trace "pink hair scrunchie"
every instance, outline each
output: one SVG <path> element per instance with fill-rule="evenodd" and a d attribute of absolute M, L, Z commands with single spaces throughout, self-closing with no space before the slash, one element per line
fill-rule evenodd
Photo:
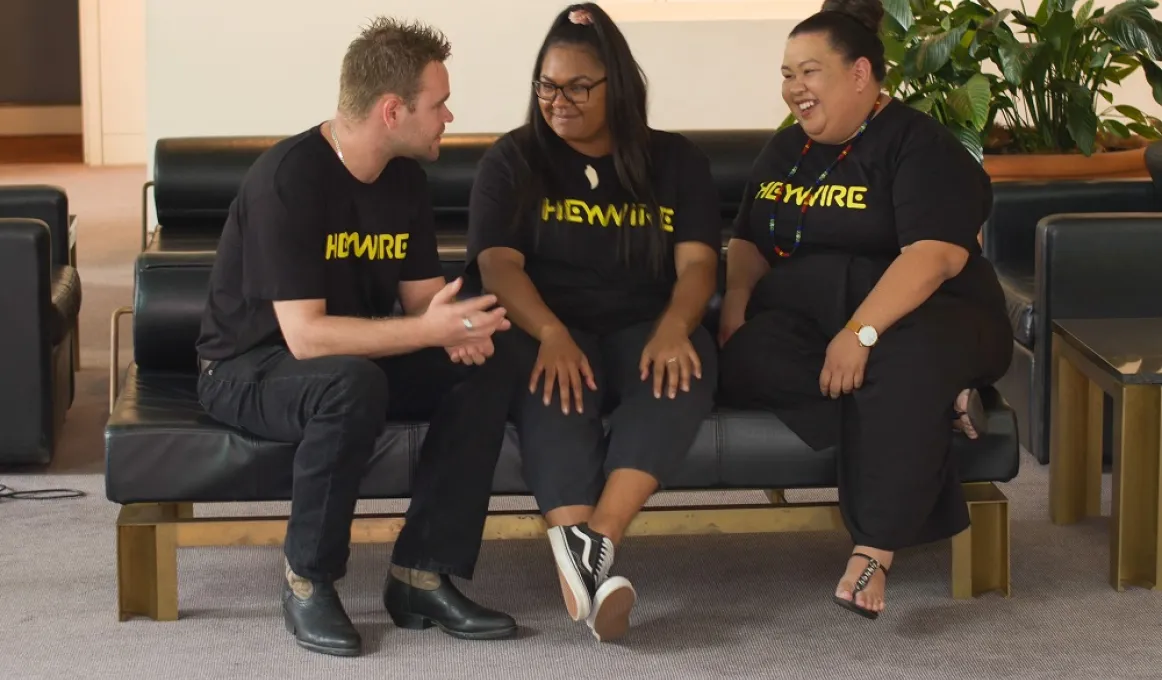
<path fill-rule="evenodd" d="M 582 10 L 574 10 L 570 13 L 568 18 L 572 23 L 582 25 L 592 25 L 592 18 L 589 12 L 586 10 L 580 9 Z"/>

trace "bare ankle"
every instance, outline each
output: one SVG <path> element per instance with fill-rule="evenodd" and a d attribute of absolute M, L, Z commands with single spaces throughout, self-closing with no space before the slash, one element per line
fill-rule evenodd
<path fill-rule="evenodd" d="M 588 523 L 589 528 L 594 531 L 607 537 L 616 546 L 620 545 L 624 532 L 617 524 L 608 520 L 607 518 L 595 515 Z"/>
<path fill-rule="evenodd" d="M 890 567 L 894 557 L 894 552 L 886 550 L 864 546 L 857 545 L 853 550 L 853 554 L 857 553 L 861 553 L 875 559 L 882 567 Z"/>

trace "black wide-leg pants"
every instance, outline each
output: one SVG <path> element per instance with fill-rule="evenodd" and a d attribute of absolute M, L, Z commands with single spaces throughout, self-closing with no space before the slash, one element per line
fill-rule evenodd
<path fill-rule="evenodd" d="M 862 387 L 836 400 L 821 394 L 819 382 L 827 347 L 874 281 L 867 281 L 856 296 L 835 295 L 835 289 L 811 301 L 811 288 L 775 281 L 782 291 L 758 290 L 747 321 L 722 348 L 720 399 L 724 405 L 773 411 L 815 451 L 837 445 L 839 499 L 842 516 L 855 544 L 886 550 L 896 550 L 950 537 L 968 527 L 969 518 L 952 449 L 954 402 L 961 389 L 990 385 L 1006 371 L 1012 355 L 1011 331 L 1003 312 L 938 293 L 888 329 L 870 351 Z"/>

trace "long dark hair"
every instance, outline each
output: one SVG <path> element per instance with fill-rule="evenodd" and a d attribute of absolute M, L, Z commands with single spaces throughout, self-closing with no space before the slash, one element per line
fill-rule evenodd
<path fill-rule="evenodd" d="M 623 34 L 607 13 L 594 3 L 577 3 L 569 6 L 558 15 L 552 24 L 536 57 L 532 80 L 539 80 L 544 58 L 551 48 L 560 45 L 577 45 L 589 48 L 606 69 L 606 121 L 612 140 L 612 153 L 618 180 L 636 202 L 644 204 L 652 217 L 651 227 L 643 229 L 621 228 L 618 256 L 629 264 L 642 254 L 642 247 L 654 274 L 660 273 L 665 259 L 666 236 L 662 230 L 658 203 L 652 184 L 652 167 L 650 155 L 650 135 L 647 120 L 647 78 L 633 55 Z M 526 132 L 513 137 L 525 166 L 518 169 L 516 180 L 517 195 L 515 225 L 523 225 L 543 198 L 559 190 L 554 181 L 550 161 L 553 146 L 562 143 L 542 115 L 538 97 L 530 88 Z M 585 10 L 593 20 L 591 24 L 575 24 L 569 18 L 570 12 Z M 644 231 L 644 239 L 637 235 Z"/>

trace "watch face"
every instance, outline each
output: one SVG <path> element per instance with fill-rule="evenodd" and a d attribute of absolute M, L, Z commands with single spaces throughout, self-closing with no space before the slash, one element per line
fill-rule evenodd
<path fill-rule="evenodd" d="M 865 326 L 858 331 L 858 336 L 861 343 L 866 346 L 870 346 L 876 343 L 877 337 L 877 333 L 873 327 Z"/>

